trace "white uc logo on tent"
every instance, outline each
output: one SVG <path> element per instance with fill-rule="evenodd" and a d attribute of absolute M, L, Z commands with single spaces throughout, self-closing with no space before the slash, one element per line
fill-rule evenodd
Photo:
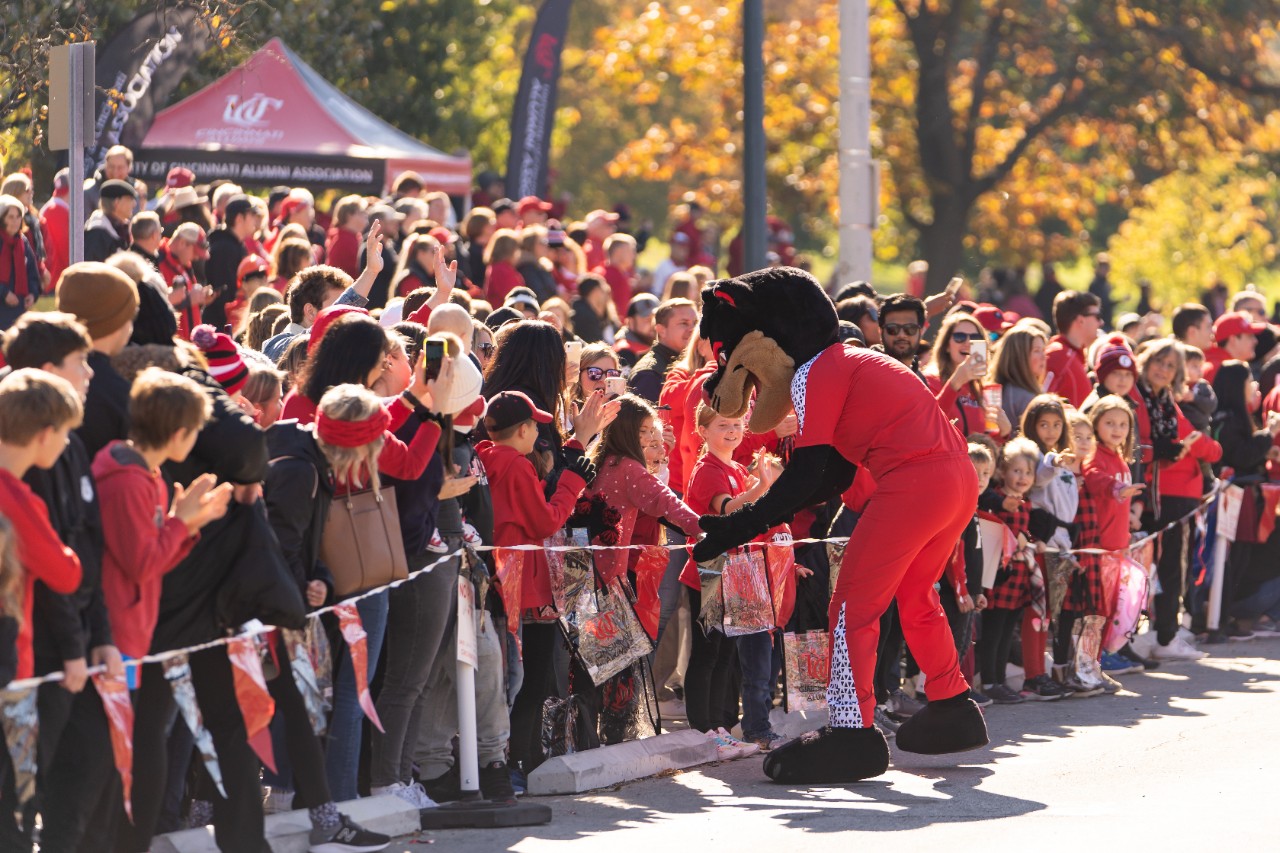
<path fill-rule="evenodd" d="M 282 100 L 268 97 L 261 93 L 256 93 L 242 102 L 237 94 L 228 96 L 223 115 L 223 119 L 226 123 L 248 128 L 261 127 L 269 123 L 263 118 L 268 110 L 278 110 L 284 105 Z"/>

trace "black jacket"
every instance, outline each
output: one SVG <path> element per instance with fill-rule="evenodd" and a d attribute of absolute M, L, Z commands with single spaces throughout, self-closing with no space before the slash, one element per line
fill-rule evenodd
<path fill-rule="evenodd" d="M 517 269 L 525 284 L 534 291 L 540 304 L 557 295 L 558 292 L 554 276 L 535 259 L 521 264 Z"/>
<path fill-rule="evenodd" d="M 88 364 L 94 371 L 84 408 L 84 421 L 76 432 L 82 440 L 88 457 L 91 461 L 100 450 L 112 441 L 128 439 L 129 425 L 128 405 L 131 386 L 112 366 L 110 357 L 96 350 L 91 350 L 88 355 Z"/>
<path fill-rule="evenodd" d="M 252 618 L 287 627 L 302 627 L 305 623 L 305 607 L 261 501 L 251 505 L 232 502 L 226 517 L 204 528 L 199 542 L 182 562 L 165 576 L 160 605 L 160 613 L 151 648 L 157 651 L 208 641 Z M 245 485 L 264 482 L 268 473 L 266 436 L 207 373 L 193 365 L 183 372 L 206 390 L 213 404 L 213 415 L 201 431 L 191 454 L 183 463 L 167 463 L 163 468 L 170 481 L 187 484 L 203 473 L 214 473 L 219 481 Z"/>
<path fill-rule="evenodd" d="M 91 649 L 113 643 L 102 586 L 101 561 L 104 546 L 101 518 L 90 459 L 80 438 L 73 434 L 54 466 L 47 470 L 32 468 L 23 479 L 46 504 L 52 526 L 62 541 L 75 552 L 80 561 L 83 573 L 80 588 L 70 596 L 53 593 L 42 583 L 36 583 L 33 615 L 34 649 L 37 675 L 62 669 L 63 661 L 86 657 Z"/>
<path fill-rule="evenodd" d="M 656 342 L 651 349 L 640 358 L 628 377 L 629 390 L 653 404 L 657 405 L 666 376 L 675 360 L 679 357 L 680 353 L 660 342 Z"/>
<path fill-rule="evenodd" d="M 244 245 L 234 234 L 224 227 L 215 229 L 208 235 L 208 243 L 209 257 L 205 265 L 206 282 L 214 289 L 214 299 L 205 309 L 205 314 L 210 313 L 208 309 L 217 306 L 216 314 L 225 319 L 225 305 L 235 298 L 238 286 L 237 273 L 240 262 L 249 254 Z"/>
<path fill-rule="evenodd" d="M 320 546 L 333 495 L 332 473 L 329 463 L 313 437 L 314 433 L 293 419 L 276 423 L 265 432 L 270 459 L 264 493 L 268 517 L 292 576 L 302 594 L 310 581 L 321 580 L 329 586 L 332 594 L 333 580 L 330 572 L 320 559 Z"/>
<path fill-rule="evenodd" d="M 575 334 L 587 343 L 597 343 L 603 340 L 605 320 L 599 316 L 585 299 L 579 298 L 573 302 L 572 308 L 573 312 L 572 321 Z"/>
<path fill-rule="evenodd" d="M 95 210 L 85 223 L 83 248 L 85 261 L 104 261 L 113 254 L 128 247 L 128 241 L 122 237 L 118 226 L 100 210 Z"/>
<path fill-rule="evenodd" d="M 385 476 L 381 478 L 384 485 L 394 486 L 402 537 L 406 555 L 411 557 L 424 552 L 437 526 L 437 520 L 441 505 L 438 496 L 445 476 L 442 458 L 437 451 L 432 457 L 423 475 L 411 481 Z M 395 434 L 406 444 L 410 443 L 423 422 L 419 417 L 411 417 Z"/>

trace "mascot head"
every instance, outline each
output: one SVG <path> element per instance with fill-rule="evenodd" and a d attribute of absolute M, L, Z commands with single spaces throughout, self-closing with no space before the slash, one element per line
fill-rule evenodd
<path fill-rule="evenodd" d="M 699 334 L 709 342 L 718 367 L 703 387 L 710 405 L 719 413 L 734 418 L 746 413 L 753 388 L 758 393 L 749 425 L 753 432 L 767 432 L 780 423 L 791 407 L 790 389 L 795 370 L 837 341 L 838 321 L 833 303 L 813 276 L 796 268 L 783 267 L 756 271 L 736 278 L 715 281 L 702 290 L 703 310 Z"/>

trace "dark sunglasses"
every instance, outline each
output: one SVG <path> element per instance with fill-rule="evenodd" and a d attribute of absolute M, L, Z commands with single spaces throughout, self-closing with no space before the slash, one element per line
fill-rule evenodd
<path fill-rule="evenodd" d="M 984 340 L 984 333 L 971 333 L 956 331 L 952 333 L 952 340 L 957 343 L 962 344 L 972 341 Z"/>
<path fill-rule="evenodd" d="M 480 352 L 487 357 L 495 350 L 495 344 L 490 342 L 481 342 L 477 347 Z"/>
<path fill-rule="evenodd" d="M 1091 312 L 1086 312 L 1081 316 L 1095 318 L 1099 318 L 1102 316 L 1100 311 L 1095 311 Z"/>
<path fill-rule="evenodd" d="M 604 378 L 616 378 L 622 375 L 620 369 L 605 369 L 593 366 L 585 368 L 582 372 L 590 381 L 598 381 Z"/>
<path fill-rule="evenodd" d="M 884 326 L 885 333 L 891 336 L 905 335 L 910 336 L 915 336 L 921 331 L 921 325 L 916 323 L 904 324 L 889 323 Z"/>

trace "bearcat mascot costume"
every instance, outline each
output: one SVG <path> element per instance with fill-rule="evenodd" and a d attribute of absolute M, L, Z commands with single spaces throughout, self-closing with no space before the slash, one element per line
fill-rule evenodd
<path fill-rule="evenodd" d="M 705 384 L 705 395 L 715 411 L 734 418 L 746 413 L 753 388 L 757 396 L 748 427 L 756 433 L 771 430 L 793 406 L 800 426 L 789 465 L 765 495 L 730 515 L 702 517 L 706 537 L 694 548 L 693 557 L 702 563 L 750 540 L 803 507 L 828 500 L 849 488 L 857 465 L 865 465 L 878 484 L 846 548 L 830 609 L 832 655 L 828 689 L 830 725 L 777 748 L 765 760 L 764 770 L 773 781 L 798 784 L 851 782 L 880 775 L 889 767 L 889 749 L 882 733 L 873 726 L 875 667 L 880 617 L 895 597 L 907 644 L 927 678 L 929 703 L 898 729 L 898 748 L 924 754 L 960 753 L 988 743 L 984 720 L 959 669 L 955 644 L 933 586 L 975 511 L 978 484 L 965 441 L 923 385 L 907 368 L 886 355 L 838 343 L 835 307 L 811 274 L 784 266 L 713 282 L 703 290 L 702 336 L 709 342 L 719 366 Z"/>

